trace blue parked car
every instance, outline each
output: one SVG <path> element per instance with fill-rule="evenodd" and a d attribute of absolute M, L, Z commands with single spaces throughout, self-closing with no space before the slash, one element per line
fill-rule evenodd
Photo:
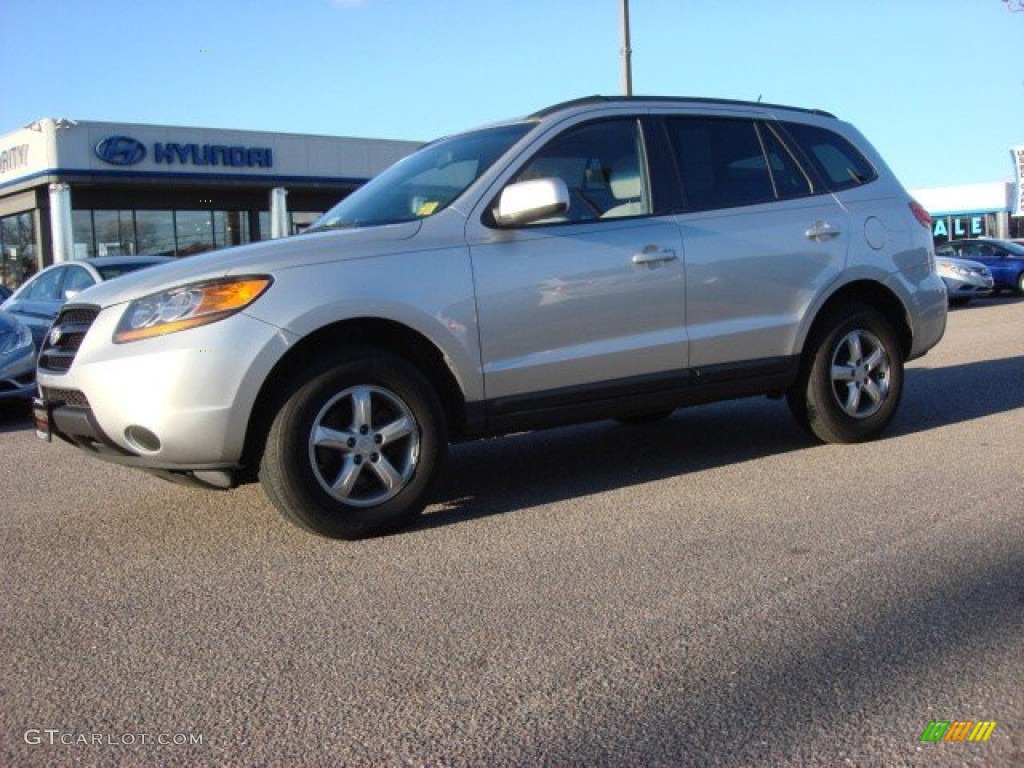
<path fill-rule="evenodd" d="M 29 400 L 35 395 L 36 387 L 35 380 L 36 348 L 29 328 L 15 316 L 9 313 L 0 311 L 0 405 L 12 400 Z"/>
<path fill-rule="evenodd" d="M 1010 290 L 1024 296 L 1024 246 L 1013 241 L 989 238 L 953 240 L 936 248 L 936 256 L 954 257 L 979 262 L 987 266 L 993 277 L 995 290 Z"/>

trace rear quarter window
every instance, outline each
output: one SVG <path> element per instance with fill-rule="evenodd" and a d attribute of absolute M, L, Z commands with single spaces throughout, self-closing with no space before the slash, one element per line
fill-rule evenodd
<path fill-rule="evenodd" d="M 849 141 L 837 133 L 820 127 L 797 123 L 785 123 L 786 130 L 815 169 L 831 192 L 853 188 L 871 182 L 878 178 L 878 173 L 864 155 Z"/>

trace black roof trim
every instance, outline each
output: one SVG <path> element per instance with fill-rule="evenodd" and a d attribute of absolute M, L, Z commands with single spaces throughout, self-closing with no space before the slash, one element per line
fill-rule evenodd
<path fill-rule="evenodd" d="M 725 105 L 781 109 L 812 114 L 832 118 L 836 118 L 835 114 L 819 109 L 810 109 L 770 103 L 700 97 L 633 96 L 610 96 L 594 95 L 556 104 L 538 111 L 527 117 L 537 119 L 571 108 L 590 104 L 648 102 L 675 104 L 688 104 Z"/>

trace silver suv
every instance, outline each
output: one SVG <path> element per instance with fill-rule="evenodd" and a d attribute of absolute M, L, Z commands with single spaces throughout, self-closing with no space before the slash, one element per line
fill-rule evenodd
<path fill-rule="evenodd" d="M 47 337 L 38 362 L 37 432 L 47 440 L 53 434 L 98 456 L 174 479 L 220 488 L 258 479 L 275 505 L 292 521 L 331 538 L 376 535 L 408 523 L 429 502 L 450 442 L 593 419 L 643 422 L 664 418 L 679 406 L 754 395 L 785 396 L 798 422 L 820 440 L 846 443 L 873 438 L 890 422 L 901 396 L 904 362 L 922 355 L 941 339 L 946 321 L 946 290 L 935 270 L 928 218 L 857 130 L 826 112 L 719 100 L 594 97 L 431 143 L 347 197 L 303 235 L 187 258 L 89 289 L 64 308 Z"/>

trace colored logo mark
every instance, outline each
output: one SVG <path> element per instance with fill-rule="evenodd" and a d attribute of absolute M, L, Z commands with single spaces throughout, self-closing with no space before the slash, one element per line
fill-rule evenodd
<path fill-rule="evenodd" d="M 100 141 L 95 148 L 95 154 L 106 163 L 125 166 L 135 164 L 143 160 L 146 155 L 145 146 L 137 140 L 126 136 L 113 136 Z"/>
<path fill-rule="evenodd" d="M 925 742 L 952 741 L 964 741 L 983 742 L 988 740 L 998 721 L 931 721 L 922 735 L 920 741 Z"/>

